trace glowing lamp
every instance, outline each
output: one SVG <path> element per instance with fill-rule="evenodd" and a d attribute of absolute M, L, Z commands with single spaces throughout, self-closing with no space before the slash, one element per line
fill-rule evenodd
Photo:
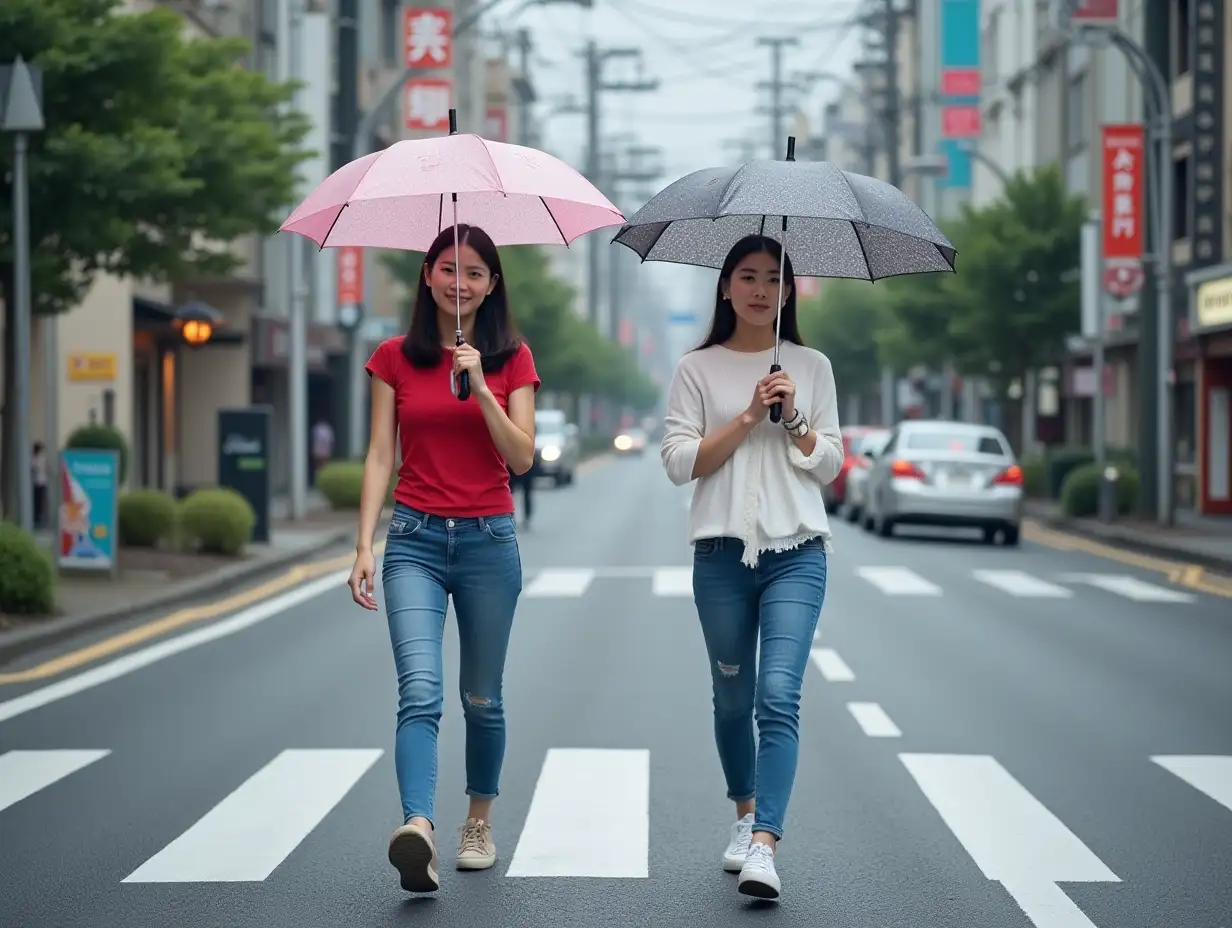
<path fill-rule="evenodd" d="M 187 343 L 194 346 L 199 346 L 209 341 L 212 336 L 213 328 L 209 322 L 192 320 L 182 323 L 182 336 Z"/>

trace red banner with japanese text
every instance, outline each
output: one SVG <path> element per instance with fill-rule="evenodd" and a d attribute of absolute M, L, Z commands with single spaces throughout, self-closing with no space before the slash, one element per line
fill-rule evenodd
<path fill-rule="evenodd" d="M 1143 223 L 1145 139 L 1143 126 L 1138 123 L 1102 126 L 1103 180 L 1103 258 L 1104 262 L 1141 261 L 1144 249 Z"/>

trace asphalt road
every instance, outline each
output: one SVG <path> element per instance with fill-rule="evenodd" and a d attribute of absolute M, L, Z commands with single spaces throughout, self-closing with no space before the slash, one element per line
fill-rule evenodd
<path fill-rule="evenodd" d="M 490 872 L 457 873 L 451 859 L 464 813 L 461 712 L 452 682 L 441 734 L 438 803 L 443 888 L 433 896 L 405 895 L 385 857 L 387 838 L 400 817 L 391 756 L 395 690 L 384 620 L 351 606 L 338 576 L 299 592 L 307 601 L 196 628 L 153 651 L 56 681 L 0 687 L 0 926 L 7 928 L 328 928 L 370 926 L 664 926 L 742 924 L 1004 928 L 1228 928 L 1232 912 L 1232 602 L 1172 587 L 1161 576 L 1071 550 L 993 548 L 953 537 L 879 539 L 839 522 L 821 628 L 803 693 L 800 769 L 778 861 L 785 892 L 777 906 L 741 898 L 719 862 L 732 817 L 712 741 L 707 663 L 688 590 L 687 493 L 668 484 L 652 451 L 644 459 L 614 460 L 563 489 L 540 492 L 536 528 L 520 540 L 526 579 L 505 682 L 510 739 L 494 823 L 500 861 Z M 449 626 L 446 679 L 456 680 L 457 641 Z"/>

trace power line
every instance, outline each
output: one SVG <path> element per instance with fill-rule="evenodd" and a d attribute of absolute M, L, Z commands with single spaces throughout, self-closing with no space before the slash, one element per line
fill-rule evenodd
<path fill-rule="evenodd" d="M 748 19 L 735 19 L 692 14 L 666 8 L 640 0 L 616 0 L 610 4 L 613 9 L 624 9 L 638 11 L 661 20 L 699 27 L 709 27 L 724 26 L 739 30 L 746 36 L 749 30 L 760 29 L 771 29 L 777 31 L 790 31 L 797 34 L 822 28 L 807 21 L 792 20 L 768 21 L 764 18 Z"/>

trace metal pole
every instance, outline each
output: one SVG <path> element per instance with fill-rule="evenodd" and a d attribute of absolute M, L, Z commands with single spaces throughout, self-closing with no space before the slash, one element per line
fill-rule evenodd
<path fill-rule="evenodd" d="M 16 446 L 10 458 L 16 466 L 17 520 L 21 528 L 29 533 L 33 531 L 30 405 L 30 371 L 31 309 L 28 196 L 26 161 L 28 141 L 25 132 L 15 134 L 13 177 L 14 292 L 13 332 L 15 369 L 14 422 L 13 436 Z"/>
<path fill-rule="evenodd" d="M 59 391 L 59 375 L 58 316 L 47 314 L 43 316 L 45 421 L 45 447 L 47 490 L 45 506 L 48 525 L 54 534 L 57 528 L 60 501 L 59 470 L 59 420 L 58 413 Z M 53 564 L 58 563 L 58 559 L 53 559 Z"/>
<path fill-rule="evenodd" d="M 1105 365 L 1105 318 L 1100 268 L 1102 264 L 1100 237 L 1102 226 L 1100 214 L 1094 210 L 1082 227 L 1082 258 L 1081 262 L 1083 297 L 1094 317 L 1093 348 L 1093 364 L 1096 384 L 1093 399 L 1093 444 L 1096 462 L 1102 468 L 1106 461 L 1106 409 L 1103 385 Z"/>
<path fill-rule="evenodd" d="M 290 299 L 288 357 L 288 390 L 290 457 L 290 516 L 293 521 L 302 520 L 306 514 L 308 470 L 307 349 L 307 290 L 305 278 L 304 241 L 296 236 L 288 236 L 284 239 L 289 249 L 289 291 Z M 297 81 L 303 77 L 302 26 L 303 19 L 302 0 L 284 0 L 289 6 L 288 65 L 290 80 Z"/>

